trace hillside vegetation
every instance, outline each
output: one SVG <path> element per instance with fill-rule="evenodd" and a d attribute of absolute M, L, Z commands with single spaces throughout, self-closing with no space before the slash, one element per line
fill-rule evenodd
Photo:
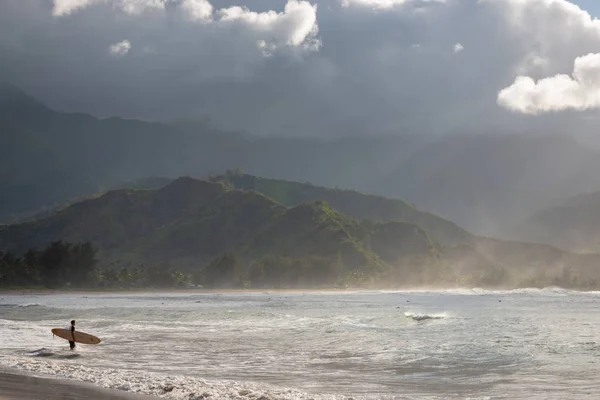
<path fill-rule="evenodd" d="M 280 283 L 289 286 L 304 284 L 333 284 L 371 281 L 389 276 L 409 259 L 412 264 L 438 265 L 435 246 L 423 230 L 413 224 L 400 222 L 388 223 L 360 222 L 338 212 L 324 202 L 311 202 L 288 208 L 259 193 L 229 189 L 221 184 L 181 177 L 158 190 L 115 190 L 98 197 L 74 204 L 47 218 L 6 227 L 0 231 L 0 249 L 21 253 L 31 248 L 40 248 L 58 240 L 69 242 L 89 241 L 99 249 L 100 267 L 116 263 L 130 265 L 165 262 L 196 275 L 196 282 L 235 286 L 248 281 L 250 275 L 263 284 L 272 280 L 275 272 L 263 273 L 276 258 Z M 403 279 L 420 279 L 421 270 L 414 267 Z"/>
<path fill-rule="evenodd" d="M 600 151 L 579 142 L 576 133 L 559 134 L 555 132 L 512 134 L 505 132 L 456 133 L 440 137 L 424 134 L 397 132 L 393 136 L 365 135 L 357 131 L 336 139 L 285 137 L 259 137 L 222 131 L 203 123 L 157 123 L 121 118 L 98 119 L 90 115 L 56 112 L 13 86 L 0 84 L 0 224 L 19 222 L 34 215 L 44 216 L 68 202 L 119 187 L 155 188 L 161 179 L 140 181 L 146 177 L 205 176 L 238 167 L 254 175 L 292 181 L 309 181 L 316 185 L 348 188 L 416 203 L 420 213 L 399 201 L 379 200 L 380 205 L 367 212 L 358 193 L 332 190 L 327 199 L 344 213 L 377 220 L 404 220 L 416 223 L 442 244 L 459 244 L 462 233 L 451 223 L 431 216 L 443 216 L 470 232 L 514 239 L 514 232 L 508 229 L 539 211 L 553 205 L 556 200 L 577 194 L 597 191 L 600 187 Z M 237 182 L 247 188 L 254 187 L 285 205 L 292 205 L 304 201 L 290 190 L 283 191 L 292 195 L 289 200 L 280 195 L 281 182 Z M 308 199 L 315 198 L 305 187 L 301 189 Z M 346 204 L 341 203 L 351 195 L 355 196 Z M 549 243 L 560 245 L 551 238 Z"/>
<path fill-rule="evenodd" d="M 435 217 L 418 211 L 405 203 L 348 191 L 331 190 L 290 182 L 282 182 L 229 173 L 229 179 L 213 178 L 216 182 L 180 178 L 157 190 L 139 190 L 121 189 L 65 207 L 48 217 L 0 228 L 0 251 L 18 255 L 32 249 L 41 249 L 57 241 L 72 243 L 89 242 L 98 249 L 98 269 L 103 271 L 125 267 L 119 276 L 129 276 L 135 268 L 145 265 L 161 266 L 163 272 L 177 282 L 191 282 L 220 287 L 307 287 L 330 286 L 401 287 L 425 286 L 430 287 L 484 286 L 501 287 L 558 285 L 583 288 L 598 287 L 600 256 L 573 254 L 548 245 L 503 241 L 470 235 L 441 219 L 442 227 L 455 229 L 457 238 L 442 245 L 431 239 L 426 231 L 412 222 L 392 220 L 396 218 L 422 218 L 428 223 L 436 223 Z M 235 175 L 244 182 L 265 183 L 251 187 L 273 193 L 292 206 L 287 206 L 256 191 L 235 189 Z M 323 199 L 353 212 L 354 216 L 342 213 Z M 176 270 L 191 277 L 187 280 L 175 275 Z M 380 221 L 364 219 L 367 215 Z"/>
<path fill-rule="evenodd" d="M 432 214 L 418 210 L 415 206 L 398 199 L 391 199 L 380 196 L 366 194 L 352 190 L 333 189 L 305 183 L 258 177 L 243 173 L 239 171 L 229 171 L 223 175 L 212 177 L 212 181 L 228 183 L 237 189 L 257 191 L 287 206 L 294 206 L 305 202 L 320 201 L 328 202 L 332 207 L 343 213 L 358 219 L 364 219 L 383 222 L 398 221 L 413 223 L 424 229 L 434 240 L 443 245 L 451 246 L 469 241 L 473 236 L 452 222 Z"/>

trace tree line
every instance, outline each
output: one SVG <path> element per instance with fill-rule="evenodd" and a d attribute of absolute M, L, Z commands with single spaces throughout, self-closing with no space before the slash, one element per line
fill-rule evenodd
<path fill-rule="evenodd" d="M 95 268 L 97 261 L 96 256 L 98 251 L 88 242 L 75 244 L 61 241 L 51 243 L 42 250 L 30 249 L 21 258 L 10 252 L 0 252 L 0 286 L 32 286 L 41 285 L 51 288 L 63 286 L 68 282 L 73 285 L 82 286 L 87 284 L 88 280 Z"/>
<path fill-rule="evenodd" d="M 54 241 L 41 250 L 31 249 L 22 256 L 18 256 L 11 252 L 0 251 L 0 287 L 35 287 L 42 286 L 48 288 L 74 287 L 79 288 L 107 288 L 180 287 L 186 285 L 190 282 L 190 275 L 178 271 L 166 263 L 150 266 L 142 264 L 135 266 L 119 267 L 118 263 L 102 269 L 97 269 L 98 259 L 98 251 L 90 242 L 76 243 L 71 243 L 63 241 Z"/>
<path fill-rule="evenodd" d="M 333 287 L 397 287 L 429 285 L 435 287 L 537 287 L 558 286 L 567 288 L 590 289 L 600 287 L 598 280 L 581 278 L 571 266 L 566 266 L 557 275 L 547 274 L 543 271 L 534 276 L 516 276 L 500 266 L 480 270 L 475 274 L 458 274 L 447 264 L 430 265 L 416 260 L 407 261 L 396 267 L 375 274 L 368 271 L 346 268 L 339 257 L 335 258 L 312 255 L 297 257 L 268 254 L 255 259 L 248 259 L 233 253 L 226 253 L 218 256 L 205 266 L 200 266 L 189 273 L 180 271 L 166 263 L 148 266 L 144 264 L 122 266 L 119 261 L 104 268 L 98 268 L 98 251 L 90 242 L 76 243 L 57 241 L 51 243 L 41 250 L 31 249 L 21 256 L 0 251 L 0 287 L 93 288 L 172 288 L 199 285 L 208 288 L 300 288 Z"/>

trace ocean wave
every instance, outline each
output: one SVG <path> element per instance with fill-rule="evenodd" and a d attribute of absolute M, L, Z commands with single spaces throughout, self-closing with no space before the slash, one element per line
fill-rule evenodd
<path fill-rule="evenodd" d="M 600 292 L 590 292 L 580 291 L 553 286 L 542 288 L 528 288 L 506 289 L 485 289 L 477 287 L 468 289 L 449 289 L 440 291 L 447 294 L 481 296 L 482 295 L 516 295 L 521 294 L 528 295 L 526 294 L 537 295 L 557 295 L 564 296 L 574 294 L 586 294 L 595 293 L 600 294 Z"/>
<path fill-rule="evenodd" d="M 409 312 L 405 312 L 404 314 L 407 318 L 420 322 L 420 321 L 444 319 L 448 316 L 444 313 L 432 314 L 422 314 Z"/>
<path fill-rule="evenodd" d="M 22 304 L 16 304 L 15 307 L 22 308 L 39 307 L 43 306 L 42 305 L 38 303 L 26 303 Z"/>
<path fill-rule="evenodd" d="M 56 362 L 45 359 L 12 357 L 0 358 L 0 364 L 10 368 L 26 372 L 35 376 L 45 377 L 52 376 L 58 378 L 73 380 L 91 383 L 102 387 L 178 400 L 210 399 L 214 400 L 237 399 L 242 400 L 249 399 L 308 400 L 344 400 L 349 398 L 339 395 L 314 395 L 295 389 L 278 387 L 270 385 L 246 382 L 219 380 L 208 380 L 180 375 L 176 376 L 159 374 L 140 371 L 132 371 L 104 368 L 96 368 L 84 366 L 69 362 Z"/>

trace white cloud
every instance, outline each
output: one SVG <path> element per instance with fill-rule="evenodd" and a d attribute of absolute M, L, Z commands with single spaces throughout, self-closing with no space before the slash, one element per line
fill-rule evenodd
<path fill-rule="evenodd" d="M 357 6 L 370 7 L 376 9 L 387 9 L 406 4 L 407 3 L 415 3 L 419 4 L 434 3 L 445 3 L 447 0 L 342 0 L 341 2 L 343 7 L 353 6 Z"/>
<path fill-rule="evenodd" d="M 464 46 L 460 43 L 456 43 L 453 48 L 453 51 L 456 53 L 458 53 L 464 50 Z"/>
<path fill-rule="evenodd" d="M 122 41 L 114 44 L 109 47 L 109 53 L 114 56 L 118 57 L 122 57 L 126 55 L 131 49 L 131 44 L 128 40 L 124 40 Z"/>
<path fill-rule="evenodd" d="M 68 15 L 78 10 L 86 7 L 92 4 L 102 2 L 106 2 L 106 0 L 54 0 L 53 15 L 56 16 L 61 16 Z"/>
<path fill-rule="evenodd" d="M 317 6 L 305 0 L 288 0 L 282 12 L 278 12 L 271 10 L 263 12 L 254 12 L 246 7 L 236 6 L 221 9 L 217 11 L 218 21 L 213 21 L 213 5 L 207 0 L 183 0 L 172 3 L 177 5 L 189 19 L 195 22 L 212 22 L 220 26 L 236 25 L 247 27 L 247 33 L 253 37 L 254 42 L 263 53 L 267 55 L 271 54 L 278 49 L 286 46 L 306 48 L 310 50 L 319 49 L 320 43 L 316 36 L 318 32 L 317 17 Z M 54 6 L 53 15 L 58 16 L 65 16 L 95 4 L 107 4 L 126 13 L 133 14 L 138 14 L 148 9 L 165 9 L 165 5 L 168 0 L 54 0 Z"/>
<path fill-rule="evenodd" d="M 544 21 L 547 24 L 557 23 L 562 24 L 567 24 L 577 28 L 592 29 L 600 32 L 600 22 L 597 18 L 592 18 L 588 12 L 582 9 L 578 5 L 566 0 L 479 0 L 480 3 L 488 3 L 497 5 L 504 8 L 507 12 L 505 14 L 515 26 L 527 26 L 539 34 L 547 33 L 546 30 L 547 26 L 537 26 L 530 24 L 534 21 Z M 536 17 L 533 21 L 530 17 Z"/>
<path fill-rule="evenodd" d="M 54 0 L 53 15 L 58 17 L 68 15 L 92 5 L 97 4 L 110 4 L 115 8 L 120 9 L 129 14 L 137 14 L 142 12 L 147 9 L 164 9 L 166 0 Z M 185 0 L 189 2 L 194 0 Z"/>
<path fill-rule="evenodd" d="M 115 6 L 120 8 L 127 13 L 132 14 L 138 14 L 148 9 L 165 9 L 165 0 L 115 0 Z"/>
<path fill-rule="evenodd" d="M 213 8 L 212 4 L 207 0 L 184 0 L 181 4 L 181 8 L 186 12 L 192 20 L 197 21 L 208 21 L 212 20 Z"/>
<path fill-rule="evenodd" d="M 600 40 L 600 20 L 594 18 L 587 12 L 571 2 L 564 0 L 479 0 L 480 4 L 492 7 L 507 23 L 506 32 L 513 35 L 516 45 L 526 50 L 524 56 L 515 66 L 515 72 L 523 74 L 538 72 L 548 75 L 557 73 L 571 67 L 574 59 L 582 54 L 599 51 L 597 45 Z"/>
<path fill-rule="evenodd" d="M 542 79 L 536 82 L 529 76 L 519 76 L 512 85 L 502 90 L 498 95 L 498 104 L 510 110 L 528 114 L 538 114 L 546 112 L 568 110 L 576 110 L 581 111 L 600 107 L 600 54 L 589 54 L 575 59 L 572 77 L 564 74 L 559 74 L 552 77 Z"/>
<path fill-rule="evenodd" d="M 566 0 L 480 0 L 481 4 L 489 5 L 496 8 L 507 22 L 507 30 L 515 39 L 515 45 L 522 49 L 522 55 L 513 65 L 514 83 L 498 92 L 497 103 L 504 108 L 522 113 L 535 115 L 550 112 L 565 110 L 574 110 L 578 111 L 598 108 L 598 81 L 594 78 L 599 67 L 597 55 L 587 53 L 597 53 L 600 40 L 600 21 L 578 6 Z M 563 72 L 573 70 L 571 77 Z M 581 57 L 582 53 L 589 55 Z"/>
<path fill-rule="evenodd" d="M 219 22 L 224 23 L 239 23 L 246 26 L 257 36 L 256 41 L 261 48 L 270 48 L 271 50 L 284 45 L 289 46 L 314 45 L 318 31 L 317 18 L 317 6 L 306 1 L 288 0 L 283 12 L 279 13 L 272 10 L 260 13 L 251 11 L 247 8 L 236 6 L 219 10 L 217 13 L 220 17 Z"/>

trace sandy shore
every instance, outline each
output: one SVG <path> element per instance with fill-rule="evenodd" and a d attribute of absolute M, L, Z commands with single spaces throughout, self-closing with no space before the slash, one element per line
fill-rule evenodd
<path fill-rule="evenodd" d="M 74 381 L 53 379 L 39 378 L 13 374 L 9 372 L 0 371 L 0 400 L 79 400 L 83 399 L 98 400 L 156 400 L 158 397 L 147 396 L 130 393 L 119 390 L 107 389 L 84 383 Z"/>

